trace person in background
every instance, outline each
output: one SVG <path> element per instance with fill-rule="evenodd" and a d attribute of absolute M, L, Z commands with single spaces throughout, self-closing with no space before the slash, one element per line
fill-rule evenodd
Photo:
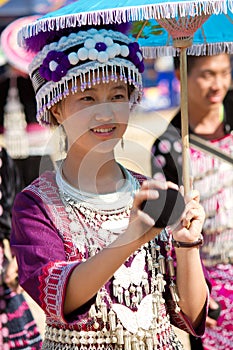
<path fill-rule="evenodd" d="M 38 53 L 30 67 L 32 81 L 37 90 L 38 118 L 41 123 L 48 123 L 64 129 L 67 139 L 67 155 L 58 165 L 56 171 L 45 172 L 18 195 L 14 204 L 12 221 L 11 246 L 18 260 L 20 284 L 43 309 L 46 315 L 46 330 L 42 349 L 126 349 L 136 348 L 151 349 L 183 349 L 171 326 L 171 322 L 197 336 L 203 334 L 208 301 L 208 291 L 199 253 L 199 247 L 202 242 L 200 234 L 204 218 L 203 208 L 199 204 L 198 192 L 192 192 L 180 215 L 172 233 L 174 246 L 183 246 L 176 249 L 176 277 L 173 263 L 170 231 L 155 227 L 157 221 L 141 210 L 143 202 L 148 199 L 158 203 L 158 190 L 172 190 L 178 195 L 178 186 L 171 183 L 156 181 L 130 171 L 117 162 L 114 155 L 114 148 L 126 131 L 131 107 L 140 101 L 142 88 L 141 79 L 143 64 L 141 52 L 137 43 L 132 41 L 116 27 L 107 26 L 101 27 L 62 28 L 39 34 L 40 40 L 33 36 L 27 40 L 28 48 L 37 49 Z M 166 277 L 166 262 L 170 267 L 170 275 Z"/>
<path fill-rule="evenodd" d="M 232 199 L 233 187 L 233 172 L 232 163 L 224 161 L 215 155 L 214 150 L 207 151 L 192 144 L 192 138 L 190 144 L 190 162 L 194 189 L 199 189 L 201 201 L 206 213 L 206 218 L 203 230 L 203 234 L 205 238 L 205 245 L 201 249 L 202 258 L 209 273 L 212 285 L 212 289 L 209 307 L 209 316 L 207 320 L 207 328 L 201 340 L 191 336 L 192 349 L 216 349 L 221 350 L 232 349 L 233 337 L 233 309 L 232 296 L 233 274 L 233 224 L 232 217 L 233 203 Z M 187 56 L 188 78 L 188 106 L 189 132 L 200 140 L 206 141 L 209 146 L 213 146 L 229 155 L 232 160 L 233 150 L 233 137 L 232 133 L 233 127 L 233 91 L 229 89 L 231 82 L 231 69 L 230 58 L 228 54 L 222 54 L 211 56 Z M 179 110 L 163 134 L 155 140 L 152 149 L 151 163 L 152 175 L 155 179 L 163 178 L 182 185 L 182 160 L 181 129 L 181 115 Z M 179 58 L 175 58 L 175 69 L 179 79 Z"/>
<path fill-rule="evenodd" d="M 15 256 L 11 257 L 9 246 L 10 233 L 11 229 L 11 210 L 16 193 L 22 190 L 21 179 L 14 163 L 4 148 L 0 147 L 0 349 L 7 350 L 15 349 L 19 350 L 40 349 L 42 340 L 36 324 L 18 282 L 18 270 Z"/>

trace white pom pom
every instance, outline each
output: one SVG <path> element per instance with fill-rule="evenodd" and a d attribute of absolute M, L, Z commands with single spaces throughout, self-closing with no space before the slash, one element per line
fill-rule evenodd
<path fill-rule="evenodd" d="M 109 57 L 106 51 L 102 51 L 98 53 L 98 61 L 101 63 L 106 63 L 108 61 Z"/>
<path fill-rule="evenodd" d="M 58 65 L 58 63 L 54 61 L 52 61 L 49 63 L 49 67 L 50 71 L 55 71 Z"/>
<path fill-rule="evenodd" d="M 107 55 L 108 53 L 109 58 L 114 58 L 116 55 L 116 48 L 115 50 L 114 45 L 109 47 L 106 49 Z"/>
<path fill-rule="evenodd" d="M 76 65 L 78 62 L 79 61 L 77 53 L 73 52 L 68 55 L 68 59 L 71 65 Z"/>
<path fill-rule="evenodd" d="M 126 57 L 129 55 L 129 50 L 128 46 L 124 45 L 122 45 L 121 48 L 121 56 Z"/>
<path fill-rule="evenodd" d="M 105 37 L 104 42 L 107 46 L 112 46 L 114 43 L 112 39 L 113 38 L 107 37 Z"/>
<path fill-rule="evenodd" d="M 88 48 L 86 49 L 91 49 L 95 47 L 96 42 L 92 39 L 87 39 L 84 43 L 84 47 Z"/>
<path fill-rule="evenodd" d="M 121 51 L 121 46 L 120 45 L 115 43 L 114 45 L 113 45 L 116 51 L 116 54 L 117 56 L 120 55 Z"/>
<path fill-rule="evenodd" d="M 77 53 L 78 55 L 78 57 L 79 59 L 85 61 L 83 60 L 87 60 L 88 56 L 88 50 L 84 47 L 82 48 L 80 48 Z"/>
<path fill-rule="evenodd" d="M 98 51 L 97 50 L 93 48 L 94 49 L 90 49 L 89 51 L 88 58 L 91 60 L 97 60 L 98 55 Z"/>
<path fill-rule="evenodd" d="M 97 44 L 99 42 L 104 42 L 104 36 L 103 36 L 99 34 L 95 34 L 93 38 Z"/>

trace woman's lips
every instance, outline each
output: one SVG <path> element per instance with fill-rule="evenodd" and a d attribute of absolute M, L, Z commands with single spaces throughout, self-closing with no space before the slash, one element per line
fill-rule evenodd
<path fill-rule="evenodd" d="M 111 134 L 112 134 L 115 129 L 115 127 L 106 127 L 102 126 L 100 127 L 96 127 L 91 129 L 91 131 L 95 134 L 99 136 L 107 136 Z"/>

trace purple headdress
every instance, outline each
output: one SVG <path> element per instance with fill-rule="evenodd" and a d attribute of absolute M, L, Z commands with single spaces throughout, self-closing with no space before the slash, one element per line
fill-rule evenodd
<path fill-rule="evenodd" d="M 117 81 L 119 79 L 134 87 L 134 99 L 133 103 L 137 103 L 141 97 L 142 89 L 142 79 L 141 74 L 144 69 L 143 58 L 138 44 L 120 31 L 113 30 L 114 26 L 102 26 L 100 30 L 98 26 L 88 26 L 76 28 L 61 28 L 57 31 L 53 30 L 49 31 L 41 31 L 24 39 L 24 44 L 30 51 L 39 51 L 29 67 L 29 73 L 36 93 L 37 105 L 37 118 L 40 123 L 47 124 L 51 124 L 50 107 L 71 93 L 75 93 L 79 90 L 83 91 L 101 82 Z"/>

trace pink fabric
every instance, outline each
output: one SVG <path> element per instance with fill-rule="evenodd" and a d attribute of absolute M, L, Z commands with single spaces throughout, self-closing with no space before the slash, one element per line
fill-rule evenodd
<path fill-rule="evenodd" d="M 203 338 L 204 350 L 233 350 L 233 324 L 232 320 L 233 310 L 233 268 L 232 264 L 224 265 L 220 264 L 215 267 L 209 268 L 209 273 L 211 277 L 212 289 L 211 295 L 214 299 L 220 303 L 222 309 L 219 317 L 217 322 L 217 326 L 213 329 L 207 327 Z"/>

